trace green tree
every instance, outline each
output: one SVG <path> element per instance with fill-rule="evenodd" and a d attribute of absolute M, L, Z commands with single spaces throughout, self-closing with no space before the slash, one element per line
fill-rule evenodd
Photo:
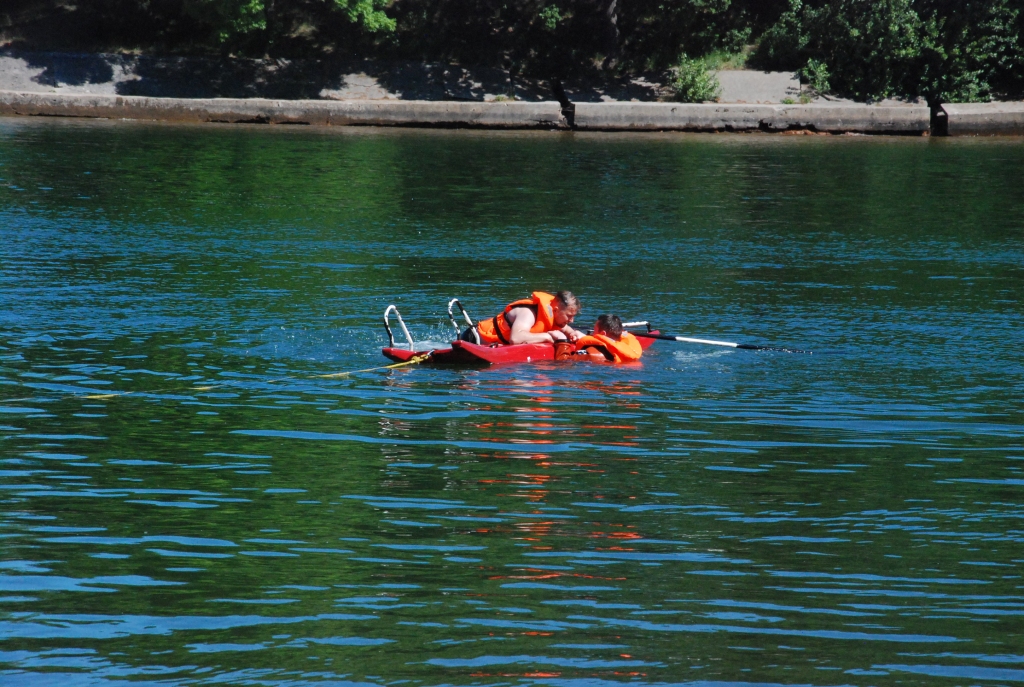
<path fill-rule="evenodd" d="M 447 61 L 465 64 L 507 68 L 514 74 L 522 73 L 543 77 L 561 77 L 587 70 L 601 51 L 604 29 L 600 2 L 574 3 L 563 0 L 400 0 L 393 6 L 398 25 L 393 53 L 403 58 Z"/>
<path fill-rule="evenodd" d="M 1000 79 L 1020 70 L 1024 65 L 1021 49 L 1020 9 L 1003 0 L 988 1 L 918 0 L 915 4 L 922 19 L 921 57 L 917 66 L 918 90 L 930 103 L 987 101 L 1000 86 L 1007 90 L 1014 90 L 1010 83 L 999 84 Z"/>
<path fill-rule="evenodd" d="M 804 75 L 819 74 L 824 67 L 832 92 L 862 100 L 878 99 L 893 96 L 923 96 L 934 106 L 943 102 L 988 100 L 994 93 L 1019 94 L 1022 88 L 1022 0 L 791 0 L 788 8 L 763 35 L 752 63 L 762 68 L 800 70 Z"/>
<path fill-rule="evenodd" d="M 278 19 L 274 24 L 279 33 L 286 32 L 288 23 L 280 20 L 287 15 L 292 14 L 306 3 L 298 0 L 196 0 L 182 0 L 181 10 L 183 14 L 206 28 L 219 45 L 243 43 L 257 35 L 265 34 L 273 19 Z M 395 20 L 387 15 L 384 9 L 389 0 L 329 0 L 328 4 L 336 15 L 344 16 L 350 23 L 359 25 L 365 32 L 374 33 L 395 31 Z M 262 35 L 264 42 L 271 41 L 278 36 Z M 315 17 L 315 13 L 307 12 L 306 17 Z"/>
<path fill-rule="evenodd" d="M 675 65 L 681 52 L 697 58 L 717 51 L 736 52 L 758 36 L 775 21 L 787 6 L 786 0 L 634 0 L 624 4 L 619 19 L 623 65 L 632 70 L 660 70 Z"/>
<path fill-rule="evenodd" d="M 767 31 L 754 59 L 756 65 L 772 68 L 820 73 L 823 67 L 829 78 L 829 84 L 835 93 L 863 100 L 902 95 L 914 90 L 913 67 L 921 52 L 921 21 L 908 0 L 831 0 L 815 3 L 790 0 L 790 6 L 774 26 Z"/>
<path fill-rule="evenodd" d="M 185 15 L 208 27 L 218 42 L 225 43 L 231 39 L 257 31 L 265 30 L 267 26 L 264 0 L 184 0 L 182 10 Z"/>
<path fill-rule="evenodd" d="M 10 7 L 0 26 L 6 35 L 36 36 L 19 47 L 55 50 L 116 50 L 125 48 L 158 53 L 231 53 L 254 56 L 295 57 L 336 56 L 447 62 L 507 69 L 513 79 L 518 75 L 556 79 L 597 73 L 629 75 L 651 70 L 662 72 L 678 66 L 681 53 L 701 61 L 718 52 L 730 53 L 756 43 L 750 67 L 799 71 L 815 88 L 862 100 L 899 96 L 923 96 L 931 103 L 1024 97 L 1024 0 L 282 0 L 96 0 L 74 3 L 52 0 L 50 13 L 37 7 L 43 0 L 6 0 Z M 33 19 L 18 29 L 18 17 L 46 16 L 44 20 Z"/>

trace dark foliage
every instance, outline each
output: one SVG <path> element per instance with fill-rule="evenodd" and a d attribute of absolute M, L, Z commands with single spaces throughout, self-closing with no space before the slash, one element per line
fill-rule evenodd
<path fill-rule="evenodd" d="M 808 71 L 808 65 L 824 65 L 831 77 L 830 86 L 837 94 L 865 100 L 897 96 L 922 96 L 932 103 L 986 100 L 995 95 L 1020 95 L 1024 65 L 1021 42 L 1022 0 L 806 0 L 790 0 L 790 6 L 764 35 L 752 63 L 767 69 L 790 69 Z"/>
<path fill-rule="evenodd" d="M 66 51 L 133 50 L 179 54 L 230 54 L 261 57 L 365 57 L 446 62 L 504 68 L 511 74 L 556 79 L 597 72 L 625 74 L 664 69 L 716 52 L 731 52 L 756 43 L 750 66 L 766 69 L 798 70 L 818 88 L 862 100 L 918 95 L 933 103 L 1024 95 L 1024 0 L 306 0 L 93 0 L 76 4 L 65 0 L 8 0 L 0 18 L 0 38 L 17 47 Z"/>

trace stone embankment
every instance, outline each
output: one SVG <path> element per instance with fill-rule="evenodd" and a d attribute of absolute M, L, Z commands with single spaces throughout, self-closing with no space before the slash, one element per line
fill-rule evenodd
<path fill-rule="evenodd" d="M 930 110 L 925 106 L 825 105 L 820 104 L 796 105 L 694 104 L 635 102 L 577 103 L 565 107 L 554 101 L 529 102 L 507 101 L 476 102 L 379 100 L 336 101 L 208 98 L 196 99 L 81 94 L 48 94 L 0 91 L 0 114 L 200 122 L 294 124 L 341 126 L 405 126 L 567 129 L 599 131 L 785 131 L 794 130 L 839 133 L 848 132 L 923 135 L 930 130 Z"/>
<path fill-rule="evenodd" d="M 994 102 L 988 103 L 946 104 L 941 106 L 936 114 L 935 123 L 936 133 L 953 136 L 988 135 L 1024 135 L 1024 102 Z"/>
<path fill-rule="evenodd" d="M 559 128 L 566 125 L 558 102 L 525 102 L 507 101 L 485 102 L 377 100 L 334 101 L 330 100 L 293 100 L 213 98 L 199 99 L 100 95 L 38 94 L 0 91 L 0 114 L 87 117 L 188 122 L 251 123 L 341 126 L 408 126 L 506 128 Z"/>
<path fill-rule="evenodd" d="M 662 102 L 667 88 L 652 76 L 601 82 L 557 85 L 516 81 L 500 70 L 468 70 L 447 65 L 411 64 L 341 63 L 329 66 L 279 61 L 220 61 L 116 55 L 22 54 L 0 51 L 0 115 L 55 116 L 168 121 L 363 126 L 458 127 L 600 131 L 705 131 L 956 135 L 1024 134 L 1024 103 L 945 105 L 933 111 L 923 104 L 894 101 L 866 104 L 809 97 L 793 73 L 744 71 L 718 72 L 722 87 L 722 102 L 698 104 Z"/>
<path fill-rule="evenodd" d="M 834 133 L 925 134 L 930 131 L 930 109 L 925 106 L 890 106 L 847 104 L 770 105 L 724 104 L 637 103 L 582 103 L 575 106 L 574 127 L 583 130 L 682 130 L 705 131 L 762 131 L 777 132 L 798 130 Z"/>

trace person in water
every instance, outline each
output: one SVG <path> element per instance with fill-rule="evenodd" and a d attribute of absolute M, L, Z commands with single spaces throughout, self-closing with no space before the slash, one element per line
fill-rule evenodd
<path fill-rule="evenodd" d="M 635 336 L 629 332 L 624 330 L 622 320 L 616 315 L 603 314 L 599 316 L 594 326 L 592 335 L 584 336 L 576 341 L 578 353 L 586 355 L 594 362 L 613 362 L 618 363 L 635 361 L 641 357 L 643 350 L 641 345 Z"/>
<path fill-rule="evenodd" d="M 544 292 L 534 292 L 529 299 L 518 300 L 508 305 L 502 313 L 477 323 L 476 328 L 482 344 L 494 344 L 552 343 L 560 341 L 574 341 L 585 335 L 570 326 L 580 310 L 580 303 L 576 296 L 569 291 L 560 291 L 552 295 Z M 462 337 L 466 341 L 474 341 L 472 328 L 466 330 Z"/>

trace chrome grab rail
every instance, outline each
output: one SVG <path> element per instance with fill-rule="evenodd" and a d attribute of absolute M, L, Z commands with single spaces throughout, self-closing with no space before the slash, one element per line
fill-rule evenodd
<path fill-rule="evenodd" d="M 448 312 L 449 320 L 456 331 L 456 341 L 461 337 L 461 330 L 455 319 L 452 308 L 453 305 L 458 305 L 465 321 L 468 325 L 473 334 L 476 344 L 480 346 L 481 342 L 476 326 L 461 303 L 458 298 L 453 298 L 448 304 Z"/>
<path fill-rule="evenodd" d="M 412 338 L 396 306 L 392 304 L 385 310 L 384 317 L 384 322 L 389 340 L 389 345 L 392 349 L 396 346 L 393 333 L 389 323 L 389 316 L 391 311 L 394 311 L 399 323 L 408 343 L 408 349 L 411 351 L 415 350 Z"/>

